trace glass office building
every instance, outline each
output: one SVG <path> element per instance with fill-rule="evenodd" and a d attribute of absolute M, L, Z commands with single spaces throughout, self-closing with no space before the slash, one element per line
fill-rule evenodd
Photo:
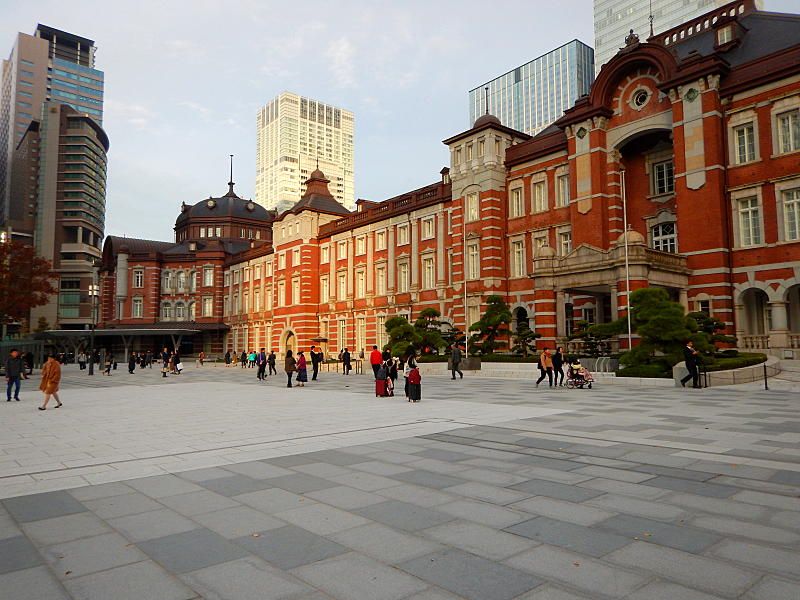
<path fill-rule="evenodd" d="M 469 91 L 470 124 L 487 111 L 485 88 L 488 88 L 488 112 L 498 117 L 504 125 L 529 134 L 534 135 L 561 117 L 566 109 L 570 108 L 579 97 L 588 93 L 594 77 L 594 52 L 591 47 L 576 39 Z"/>

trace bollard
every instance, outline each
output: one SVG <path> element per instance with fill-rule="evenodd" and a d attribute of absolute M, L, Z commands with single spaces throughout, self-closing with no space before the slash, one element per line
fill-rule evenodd
<path fill-rule="evenodd" d="M 764 380 L 764 389 L 768 391 L 769 389 L 768 384 L 767 367 L 766 362 L 763 366 Z"/>

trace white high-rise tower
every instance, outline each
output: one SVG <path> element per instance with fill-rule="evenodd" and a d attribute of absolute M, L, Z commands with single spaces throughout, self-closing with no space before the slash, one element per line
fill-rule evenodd
<path fill-rule="evenodd" d="M 352 112 L 292 93 L 283 92 L 259 110 L 257 116 L 256 187 L 256 202 L 267 208 L 276 208 L 280 211 L 289 208 L 300 199 L 305 190 L 304 184 L 308 177 L 318 166 L 330 181 L 329 188 L 335 199 L 349 209 L 354 208 L 355 199 L 354 180 L 354 116 Z"/>

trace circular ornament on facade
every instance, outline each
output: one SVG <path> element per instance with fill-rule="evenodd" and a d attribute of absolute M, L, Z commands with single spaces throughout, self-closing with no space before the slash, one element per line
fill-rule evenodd
<path fill-rule="evenodd" d="M 696 88 L 692 88 L 687 91 L 685 95 L 685 99 L 690 102 L 692 102 L 698 97 L 699 93 Z"/>
<path fill-rule="evenodd" d="M 207 206 L 209 209 L 213 209 L 216 205 L 216 201 L 212 199 L 209 199 L 207 202 Z"/>
<path fill-rule="evenodd" d="M 579 128 L 576 134 L 578 138 L 582 139 L 586 136 L 588 132 L 586 128 L 582 127 L 580 128 Z"/>
<path fill-rule="evenodd" d="M 650 95 L 647 90 L 641 89 L 635 92 L 632 98 L 632 102 L 636 108 L 640 108 L 644 107 L 647 103 L 650 97 Z"/>
<path fill-rule="evenodd" d="M 255 204 L 251 201 L 246 204 L 246 206 L 247 210 L 252 212 L 255 208 Z"/>

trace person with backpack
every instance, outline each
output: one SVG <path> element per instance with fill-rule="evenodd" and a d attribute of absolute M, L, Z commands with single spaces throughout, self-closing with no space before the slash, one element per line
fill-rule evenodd
<path fill-rule="evenodd" d="M 549 383 L 549 387 L 553 388 L 553 362 L 549 348 L 545 348 L 540 355 L 539 360 L 540 377 L 536 382 L 536 388 L 547 376 Z"/>
<path fill-rule="evenodd" d="M 415 362 L 410 370 L 408 377 L 409 399 L 410 402 L 419 402 L 421 399 L 421 375 L 418 367 Z"/>
<path fill-rule="evenodd" d="M 388 371 L 386 365 L 383 363 L 379 363 L 375 372 L 375 391 L 376 397 L 384 397 L 389 396 L 389 386 Z"/>

